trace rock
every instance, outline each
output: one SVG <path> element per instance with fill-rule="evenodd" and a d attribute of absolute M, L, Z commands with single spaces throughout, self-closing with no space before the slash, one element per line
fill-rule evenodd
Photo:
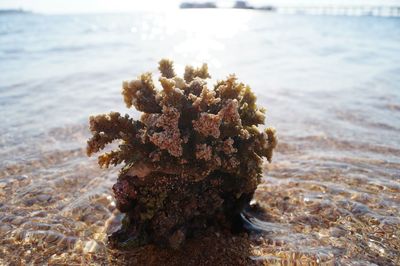
<path fill-rule="evenodd" d="M 98 251 L 100 248 L 99 244 L 95 241 L 93 240 L 89 240 L 91 241 L 87 241 L 84 245 L 83 250 L 84 253 L 94 253 L 98 252 Z"/>
<path fill-rule="evenodd" d="M 44 194 L 40 194 L 42 195 L 37 196 L 37 199 L 41 202 L 46 202 L 51 201 L 49 200 L 53 197 L 50 195 Z"/>

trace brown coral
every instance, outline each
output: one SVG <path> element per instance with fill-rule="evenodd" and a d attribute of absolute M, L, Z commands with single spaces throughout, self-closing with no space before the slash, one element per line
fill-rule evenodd
<path fill-rule="evenodd" d="M 111 241 L 119 246 L 138 245 L 149 242 L 177 247 L 189 236 L 209 225 L 214 225 L 231 227 L 238 217 L 244 205 L 249 202 L 260 180 L 262 170 L 263 156 L 270 161 L 277 142 L 275 130 L 271 128 L 260 131 L 257 126 L 264 123 L 265 110 L 256 106 L 256 98 L 249 86 L 239 83 L 234 75 L 230 75 L 226 80 L 219 81 L 210 89 L 205 80 L 210 77 L 207 65 L 203 64 L 200 68 L 186 67 L 183 79 L 176 76 L 172 61 L 164 59 L 159 62 L 161 90 L 156 89 L 150 73 L 141 74 L 136 80 L 123 83 L 123 96 L 127 107 L 133 106 L 143 113 L 139 122 L 115 112 L 90 118 L 90 129 L 93 135 L 88 141 L 87 152 L 89 156 L 103 149 L 107 144 L 120 139 L 118 149 L 99 156 L 99 164 L 104 167 L 125 163 L 117 182 L 113 188 L 118 208 L 126 214 L 122 228 L 111 237 Z"/>

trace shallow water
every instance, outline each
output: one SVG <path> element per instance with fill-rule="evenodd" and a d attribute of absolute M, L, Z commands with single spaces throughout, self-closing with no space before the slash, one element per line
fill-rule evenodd
<path fill-rule="evenodd" d="M 112 110 L 138 115 L 124 107 L 120 93 L 122 80 L 131 79 L 140 73 L 150 69 L 156 72 L 156 62 L 163 57 L 175 59 L 178 72 L 183 70 L 183 64 L 208 62 L 213 78 L 222 78 L 233 72 L 255 90 L 259 102 L 268 108 L 267 123 L 277 128 L 280 143 L 271 164 L 265 164 L 265 177 L 255 196 L 258 206 L 242 214 L 252 232 L 248 237 L 248 263 L 330 263 L 364 265 L 400 265 L 400 76 L 400 20 L 393 18 L 306 16 L 284 15 L 242 10 L 181 10 L 171 14 L 141 13 L 112 15 L 0 16 L 0 110 L 1 114 L 0 145 L 0 264 L 24 263 L 83 264 L 125 263 L 106 244 L 106 235 L 117 228 L 121 217 L 112 198 L 111 187 L 116 180 L 117 170 L 99 170 L 93 157 L 89 159 L 84 155 L 85 142 L 88 137 L 87 118 L 91 114 L 108 112 Z"/>

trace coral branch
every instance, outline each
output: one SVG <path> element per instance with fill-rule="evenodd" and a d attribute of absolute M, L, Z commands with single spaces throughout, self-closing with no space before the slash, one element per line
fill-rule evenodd
<path fill-rule="evenodd" d="M 89 156 L 103 149 L 114 140 L 121 140 L 117 149 L 98 156 L 99 165 L 106 168 L 112 165 L 123 164 L 118 180 L 113 189 L 118 209 L 126 214 L 122 228 L 110 237 L 110 242 L 117 246 L 140 245 L 150 242 L 178 248 L 186 238 L 210 224 L 221 227 L 232 228 L 244 205 L 248 204 L 261 179 L 263 158 L 271 161 L 273 151 L 277 144 L 276 132 L 272 127 L 261 131 L 256 127 L 265 121 L 265 109 L 257 107 L 256 97 L 249 87 L 238 81 L 235 75 L 231 75 L 211 87 L 207 86 L 206 78 L 210 78 L 207 65 L 203 64 L 200 68 L 186 67 L 183 79 L 175 75 L 172 61 L 163 59 L 159 63 L 161 90 L 156 89 L 150 73 L 141 74 L 136 80 L 123 83 L 123 97 L 128 108 L 133 106 L 142 113 L 140 121 L 135 121 L 127 115 L 123 116 L 115 112 L 105 115 L 92 116 L 89 120 L 89 125 L 92 135 L 87 144 L 87 152 Z"/>
<path fill-rule="evenodd" d="M 156 98 L 157 92 L 153 83 L 152 77 L 151 73 L 143 73 L 139 78 L 139 79 L 128 82 L 127 81 L 123 82 L 123 89 L 122 93 L 127 107 L 129 108 L 133 105 L 138 111 L 149 113 L 157 113 L 161 111 L 161 107 L 158 104 Z"/>
<path fill-rule="evenodd" d="M 200 68 L 194 68 L 191 66 L 186 66 L 184 76 L 185 81 L 189 83 L 190 82 L 195 78 L 197 77 L 203 79 L 211 78 L 211 77 L 208 72 L 208 68 L 207 64 L 203 64 Z"/>
<path fill-rule="evenodd" d="M 173 66 L 173 62 L 171 60 L 165 59 L 161 59 L 159 63 L 159 69 L 161 73 L 161 76 L 166 78 L 169 79 L 170 79 L 176 76 Z"/>

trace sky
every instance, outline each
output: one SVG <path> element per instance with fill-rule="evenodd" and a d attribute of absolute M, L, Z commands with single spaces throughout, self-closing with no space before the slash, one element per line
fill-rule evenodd
<path fill-rule="evenodd" d="M 22 8 L 26 10 L 42 13 L 82 13 L 111 12 L 127 12 L 137 10 L 161 10 L 176 9 L 182 1 L 195 2 L 199 2 L 199 0 L 0 0 L 0 9 L 15 8 Z M 270 4 L 277 5 L 299 5 L 303 4 L 307 5 L 330 4 L 334 3 L 341 4 L 349 4 L 360 5 L 364 4 L 368 5 L 372 4 L 395 5 L 400 5 L 400 0 L 248 0 L 249 4 L 256 5 Z M 220 6 L 226 6 L 233 5 L 234 0 L 203 0 L 215 2 Z"/>

